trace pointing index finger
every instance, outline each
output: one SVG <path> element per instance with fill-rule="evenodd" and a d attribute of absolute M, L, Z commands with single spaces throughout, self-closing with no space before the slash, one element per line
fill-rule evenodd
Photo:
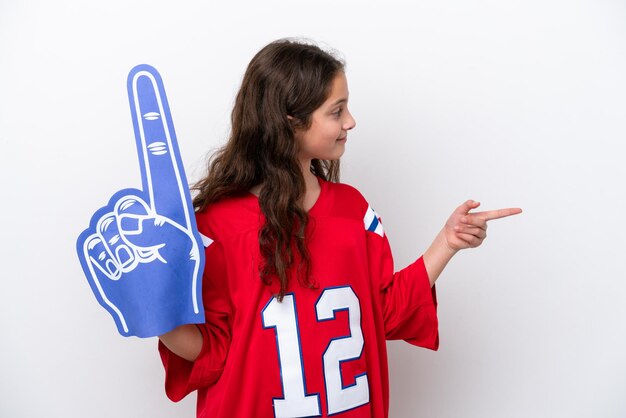
<path fill-rule="evenodd" d="M 147 194 L 147 202 L 155 213 L 164 216 L 185 227 L 191 226 L 189 211 L 191 203 L 186 179 L 170 113 L 169 107 L 160 75 L 154 68 L 148 65 L 138 65 L 131 70 L 128 77 L 128 91 L 137 147 L 141 169 L 143 189 Z"/>
<path fill-rule="evenodd" d="M 480 217 L 487 221 L 498 219 L 518 214 L 522 212 L 522 208 L 506 208 L 502 209 L 487 211 L 473 213 L 472 215 Z"/>

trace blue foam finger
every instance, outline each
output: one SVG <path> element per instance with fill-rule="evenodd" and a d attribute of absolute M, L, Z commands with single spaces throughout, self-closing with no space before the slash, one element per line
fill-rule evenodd
<path fill-rule="evenodd" d="M 112 316 L 120 334 L 127 336 L 150 337 L 160 335 L 184 324 L 205 322 L 202 304 L 201 280 L 204 267 L 204 247 L 195 222 L 195 216 L 161 77 L 152 66 L 140 65 L 131 70 L 128 79 L 128 91 L 140 166 L 143 190 L 123 189 L 113 195 L 106 206 L 100 209 L 92 216 L 89 227 L 77 239 L 77 251 L 84 272 L 97 300 Z"/>
<path fill-rule="evenodd" d="M 191 205 L 186 180 L 167 99 L 161 78 L 157 71 L 149 65 L 138 65 L 132 69 L 128 77 L 128 92 L 137 148 L 142 174 L 143 190 L 150 195 L 150 202 L 157 213 L 164 215 L 182 225 L 187 225 L 194 216 L 189 216 L 189 209 Z"/>

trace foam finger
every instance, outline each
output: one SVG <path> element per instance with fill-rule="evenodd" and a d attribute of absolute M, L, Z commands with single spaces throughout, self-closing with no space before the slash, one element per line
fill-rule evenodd
<path fill-rule="evenodd" d="M 153 67 L 146 65 L 141 65 L 132 69 L 128 78 L 128 92 L 142 174 L 143 188 L 149 195 L 149 204 L 153 211 L 174 221 L 186 227 L 191 226 L 190 217 L 191 203 L 186 179 L 175 134 L 169 107 L 160 75 Z"/>

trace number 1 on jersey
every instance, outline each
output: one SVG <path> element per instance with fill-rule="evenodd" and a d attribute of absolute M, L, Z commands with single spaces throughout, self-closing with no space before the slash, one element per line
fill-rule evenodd
<path fill-rule="evenodd" d="M 262 315 L 264 328 L 275 328 L 281 371 L 281 377 L 283 389 L 283 398 L 274 398 L 274 409 L 276 417 L 297 417 L 320 416 L 319 394 L 306 395 L 304 373 L 295 305 L 295 300 L 292 293 L 284 296 L 281 304 L 274 296 L 263 310 Z"/>

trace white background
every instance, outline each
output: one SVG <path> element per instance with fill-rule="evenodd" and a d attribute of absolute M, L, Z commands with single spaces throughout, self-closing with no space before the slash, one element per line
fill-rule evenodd
<path fill-rule="evenodd" d="M 626 416 L 625 190 L 626 88 L 626 4 L 622 1 L 501 1 L 421 0 L 409 2 L 351 0 L 224 2 L 120 1 L 0 1 L 0 255 L 0 417 L 40 417 L 194 417 L 195 394 L 176 405 L 164 397 L 163 374 L 154 339 L 121 338 L 112 319 L 93 297 L 75 253 L 75 241 L 94 213 L 119 189 L 141 186 L 126 89 L 126 75 L 135 64 L 148 63 L 158 68 L 164 80 L 189 180 L 202 176 L 207 155 L 225 141 L 233 99 L 248 61 L 267 42 L 284 36 L 305 36 L 334 47 L 346 58 L 352 111 L 358 123 L 347 144 L 342 180 L 359 188 L 383 217 L 399 268 L 408 264 L 425 250 L 453 209 L 469 197 L 481 201 L 486 209 L 520 205 L 523 215 L 492 222 L 484 247 L 459 253 L 438 281 L 441 349 L 435 353 L 400 342 L 390 342 L 391 417 L 463 418 L 562 417 L 618 418 Z"/>

